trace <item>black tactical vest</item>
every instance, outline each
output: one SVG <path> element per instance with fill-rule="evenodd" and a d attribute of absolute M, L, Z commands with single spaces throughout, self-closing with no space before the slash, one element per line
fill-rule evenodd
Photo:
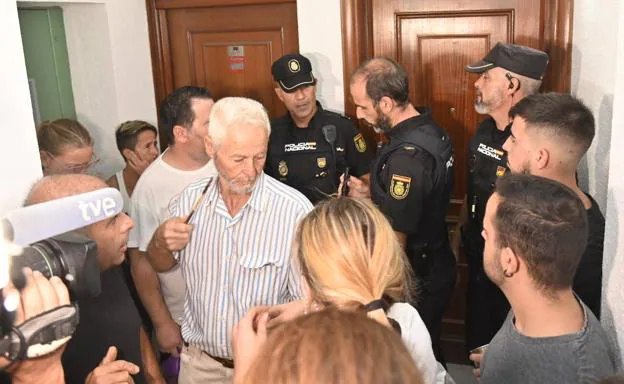
<path fill-rule="evenodd" d="M 421 153 L 416 155 L 415 160 L 420 156 L 431 156 L 436 163 L 431 173 L 433 177 L 432 190 L 423 207 L 423 216 L 420 221 L 422 225 L 417 235 L 408 237 L 408 248 L 437 248 L 447 241 L 445 218 L 453 187 L 453 165 L 454 161 L 452 143 L 447 133 L 433 121 L 428 110 L 419 108 L 421 114 L 417 124 L 412 127 L 393 132 L 391 129 L 387 134 L 391 137 L 389 143 L 381 148 L 371 173 L 371 178 L 377 178 L 388 160 L 395 152 L 415 147 Z M 390 198 L 382 185 L 387 185 L 388 180 L 378 180 L 371 183 L 371 194 L 374 201 Z"/>

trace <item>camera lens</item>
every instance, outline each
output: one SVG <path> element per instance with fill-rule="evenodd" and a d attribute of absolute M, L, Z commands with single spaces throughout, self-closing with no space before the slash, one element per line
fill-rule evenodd
<path fill-rule="evenodd" d="M 20 289 L 26 284 L 22 271 L 24 267 L 40 272 L 47 278 L 54 276 L 61 278 L 69 288 L 73 297 L 93 297 L 100 293 L 100 272 L 97 257 L 97 248 L 95 242 L 87 238 L 68 234 L 64 236 L 62 235 L 35 243 L 28 247 L 25 247 L 21 256 L 13 257 L 11 269 L 11 278 L 16 288 Z"/>
<path fill-rule="evenodd" d="M 22 264 L 21 267 L 28 267 L 35 271 L 39 271 L 47 278 L 54 276 L 64 277 L 66 273 L 63 269 L 62 260 L 56 256 L 50 245 L 44 242 L 40 242 L 28 247 L 24 248 L 23 254 L 15 261 L 19 260 L 17 264 Z"/>

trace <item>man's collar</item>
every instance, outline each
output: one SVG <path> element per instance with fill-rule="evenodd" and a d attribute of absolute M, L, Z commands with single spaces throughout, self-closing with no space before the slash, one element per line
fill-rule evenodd
<path fill-rule="evenodd" d="M 259 176 L 249 199 L 242 208 L 248 205 L 253 209 L 259 212 L 263 212 L 266 206 L 266 202 L 264 198 L 264 191 L 265 175 L 263 171 Z M 206 193 L 206 202 L 212 212 L 218 204 L 219 199 L 223 200 L 219 183 L 219 176 L 215 174 L 212 184 Z"/>
<path fill-rule="evenodd" d="M 431 120 L 431 110 L 426 107 L 415 107 L 415 108 L 419 114 L 415 116 L 410 117 L 401 121 L 392 127 L 388 129 L 384 129 L 384 134 L 388 137 L 399 134 L 399 132 L 403 131 L 406 127 L 410 127 L 414 125 L 421 125 L 427 123 Z"/>
<path fill-rule="evenodd" d="M 249 206 L 259 212 L 263 211 L 266 205 L 266 203 L 263 198 L 264 194 L 264 188 L 265 176 L 264 172 L 261 172 L 256 182 L 255 186 L 253 190 L 250 198 L 248 202 Z"/>

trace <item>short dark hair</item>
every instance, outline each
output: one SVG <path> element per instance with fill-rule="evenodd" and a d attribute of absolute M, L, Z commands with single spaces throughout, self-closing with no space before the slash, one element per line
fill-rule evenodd
<path fill-rule="evenodd" d="M 510 174 L 497 179 L 495 193 L 501 198 L 492 223 L 496 232 L 498 249 L 508 247 L 526 262 L 528 273 L 539 288 L 547 292 L 552 292 L 571 287 L 580 259 L 586 248 L 588 233 L 588 227 L 586 211 L 579 197 L 569 188 L 551 179 L 525 174 Z"/>
<path fill-rule="evenodd" d="M 152 131 L 157 135 L 158 133 L 156 127 L 149 123 L 141 120 L 130 120 L 132 121 L 127 121 L 119 125 L 115 132 L 116 142 L 118 149 L 124 158 L 123 151 L 125 149 L 135 150 L 137 142 L 138 135 L 145 131 Z"/>
<path fill-rule="evenodd" d="M 195 118 L 191 105 L 192 99 L 213 99 L 212 94 L 206 88 L 194 86 L 183 86 L 175 90 L 168 95 L 160 105 L 159 116 L 159 126 L 165 132 L 170 144 L 174 144 L 175 140 L 173 132 L 173 128 L 177 125 L 182 126 L 189 129 Z"/>
<path fill-rule="evenodd" d="M 409 83 L 408 76 L 404 68 L 392 59 L 384 57 L 368 59 L 357 68 L 352 77 L 352 81 L 358 77 L 362 77 L 366 83 L 366 90 L 367 94 L 373 101 L 376 106 L 383 97 L 389 97 L 396 102 L 399 107 L 405 106 L 409 101 Z"/>
<path fill-rule="evenodd" d="M 566 138 L 576 145 L 581 156 L 589 149 L 595 134 L 595 121 L 592 112 L 578 99 L 569 94 L 552 92 L 531 95 L 524 98 L 512 107 L 509 114 L 511 118 L 518 116 L 525 120 L 528 126 L 536 127 L 541 130 L 549 130 L 551 134 L 558 138 Z"/>

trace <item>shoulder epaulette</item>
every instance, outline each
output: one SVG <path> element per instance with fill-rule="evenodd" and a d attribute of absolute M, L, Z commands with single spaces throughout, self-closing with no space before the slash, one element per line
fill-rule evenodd
<path fill-rule="evenodd" d="M 348 116 L 337 112 L 326 110 L 324 110 L 325 113 L 330 116 L 345 119 L 351 121 L 352 119 Z"/>

